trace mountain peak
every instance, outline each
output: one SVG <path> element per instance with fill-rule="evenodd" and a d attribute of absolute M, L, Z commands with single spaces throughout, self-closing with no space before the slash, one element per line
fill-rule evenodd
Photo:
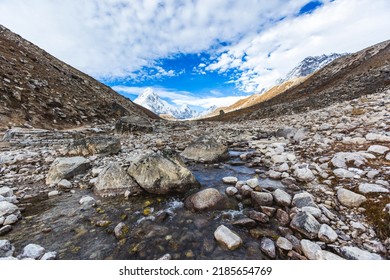
<path fill-rule="evenodd" d="M 287 81 L 302 77 L 309 75 L 322 68 L 334 60 L 342 56 L 346 55 L 346 53 L 340 54 L 336 53 L 332 53 L 328 55 L 325 54 L 317 56 L 309 56 L 304 59 L 294 68 L 283 78 L 278 80 L 277 84 L 281 84 Z"/>
<path fill-rule="evenodd" d="M 159 115 L 170 115 L 177 119 L 190 119 L 196 117 L 198 114 L 198 112 L 190 108 L 187 104 L 183 104 L 182 106 L 178 107 L 175 106 L 162 99 L 157 93 L 155 93 L 153 89 L 148 87 L 134 100 L 134 103 L 138 104 L 146 108 Z"/>

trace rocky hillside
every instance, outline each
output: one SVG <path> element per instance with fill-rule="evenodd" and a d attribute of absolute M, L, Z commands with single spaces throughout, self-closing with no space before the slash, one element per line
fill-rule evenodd
<path fill-rule="evenodd" d="M 214 111 L 207 115 L 202 116 L 202 118 L 206 118 L 220 115 L 220 110 L 224 110 L 224 113 L 235 111 L 240 109 L 247 108 L 265 101 L 270 99 L 280 94 L 288 89 L 301 83 L 309 77 L 307 76 L 301 77 L 289 80 L 282 83 L 273 87 L 269 90 L 263 93 L 254 94 L 246 98 L 240 100 L 230 106 L 217 108 Z"/>
<path fill-rule="evenodd" d="M 69 128 L 84 125 L 101 124 L 113 121 L 121 116 L 133 114 L 147 118 L 158 118 L 156 115 L 137 105 L 91 77 L 79 71 L 59 60 L 33 44 L 0 25 L 0 128 L 11 126 L 29 125 L 40 128 Z"/>
<path fill-rule="evenodd" d="M 370 94 L 380 91 L 390 86 L 390 41 L 386 41 L 360 51 L 341 57 L 335 60 L 320 70 L 316 72 L 303 82 L 288 89 L 271 99 L 253 106 L 208 119 L 215 120 L 252 119 L 270 117 L 296 113 L 324 107 L 341 101 L 353 99 L 363 95 Z"/>

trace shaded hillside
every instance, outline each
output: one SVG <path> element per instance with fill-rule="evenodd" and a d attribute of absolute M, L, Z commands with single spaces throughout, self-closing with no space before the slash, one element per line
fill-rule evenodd
<path fill-rule="evenodd" d="M 0 25 L 0 129 L 10 125 L 20 125 L 27 124 L 40 128 L 67 128 L 84 125 L 100 124 L 110 122 L 122 116 L 134 114 L 148 118 L 158 118 L 155 114 L 137 105 L 96 80 L 59 60 L 33 44 Z"/>
<path fill-rule="evenodd" d="M 270 117 L 274 117 L 282 115 L 297 113 L 328 106 L 334 103 L 353 99 L 363 95 L 370 94 L 380 91 L 390 86 L 390 41 L 385 41 L 356 53 L 344 56 L 332 62 L 320 70 L 311 75 L 310 77 L 300 84 L 292 87 L 271 99 L 250 107 L 206 119 L 211 120 L 225 121 L 243 119 L 252 119 Z"/>

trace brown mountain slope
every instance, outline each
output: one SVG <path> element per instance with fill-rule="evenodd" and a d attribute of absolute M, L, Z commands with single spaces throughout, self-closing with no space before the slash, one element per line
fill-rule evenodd
<path fill-rule="evenodd" d="M 250 107 L 206 119 L 214 121 L 226 121 L 242 119 L 252 119 L 270 117 L 296 113 L 325 107 L 335 103 L 356 98 L 363 95 L 375 93 L 384 89 L 390 87 L 390 40 L 365 49 L 356 53 L 344 56 L 332 62 L 320 70 L 314 73 L 299 85 L 292 87 L 270 99 Z"/>
<path fill-rule="evenodd" d="M 274 86 L 269 90 L 261 94 L 256 93 L 248 97 L 241 99 L 235 103 L 229 106 L 217 108 L 217 109 L 208 115 L 203 117 L 204 118 L 215 116 L 217 116 L 220 114 L 220 110 L 223 110 L 225 113 L 245 108 L 250 107 L 256 104 L 263 102 L 272 98 L 292 87 L 298 85 L 308 78 L 311 75 L 307 75 L 309 76 L 301 77 L 287 81 L 279 85 Z"/>
<path fill-rule="evenodd" d="M 135 114 L 147 118 L 159 119 L 155 114 L 137 105 L 96 80 L 59 60 L 33 44 L 0 25 L 0 129 L 10 125 L 20 125 L 27 124 L 40 128 L 56 128 L 61 129 L 84 125 L 100 124 L 110 122 L 122 116 Z"/>

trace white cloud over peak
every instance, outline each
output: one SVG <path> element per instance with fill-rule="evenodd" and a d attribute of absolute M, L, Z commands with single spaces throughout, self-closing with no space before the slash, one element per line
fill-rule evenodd
<path fill-rule="evenodd" d="M 379 42 L 390 39 L 390 2 L 386 0 L 372 1 L 368 0 L 338 0 L 326 4 L 312 13 L 298 17 L 286 19 L 269 28 L 262 31 L 258 34 L 248 36 L 236 44 L 221 49 L 221 53 L 217 59 L 206 67 L 206 70 L 222 72 L 233 69 L 240 69 L 239 73 L 233 81 L 238 88 L 245 92 L 251 93 L 260 91 L 264 88 L 270 88 L 277 80 L 285 75 L 302 60 L 306 57 L 336 52 L 340 53 L 349 52 L 354 52 Z"/>

